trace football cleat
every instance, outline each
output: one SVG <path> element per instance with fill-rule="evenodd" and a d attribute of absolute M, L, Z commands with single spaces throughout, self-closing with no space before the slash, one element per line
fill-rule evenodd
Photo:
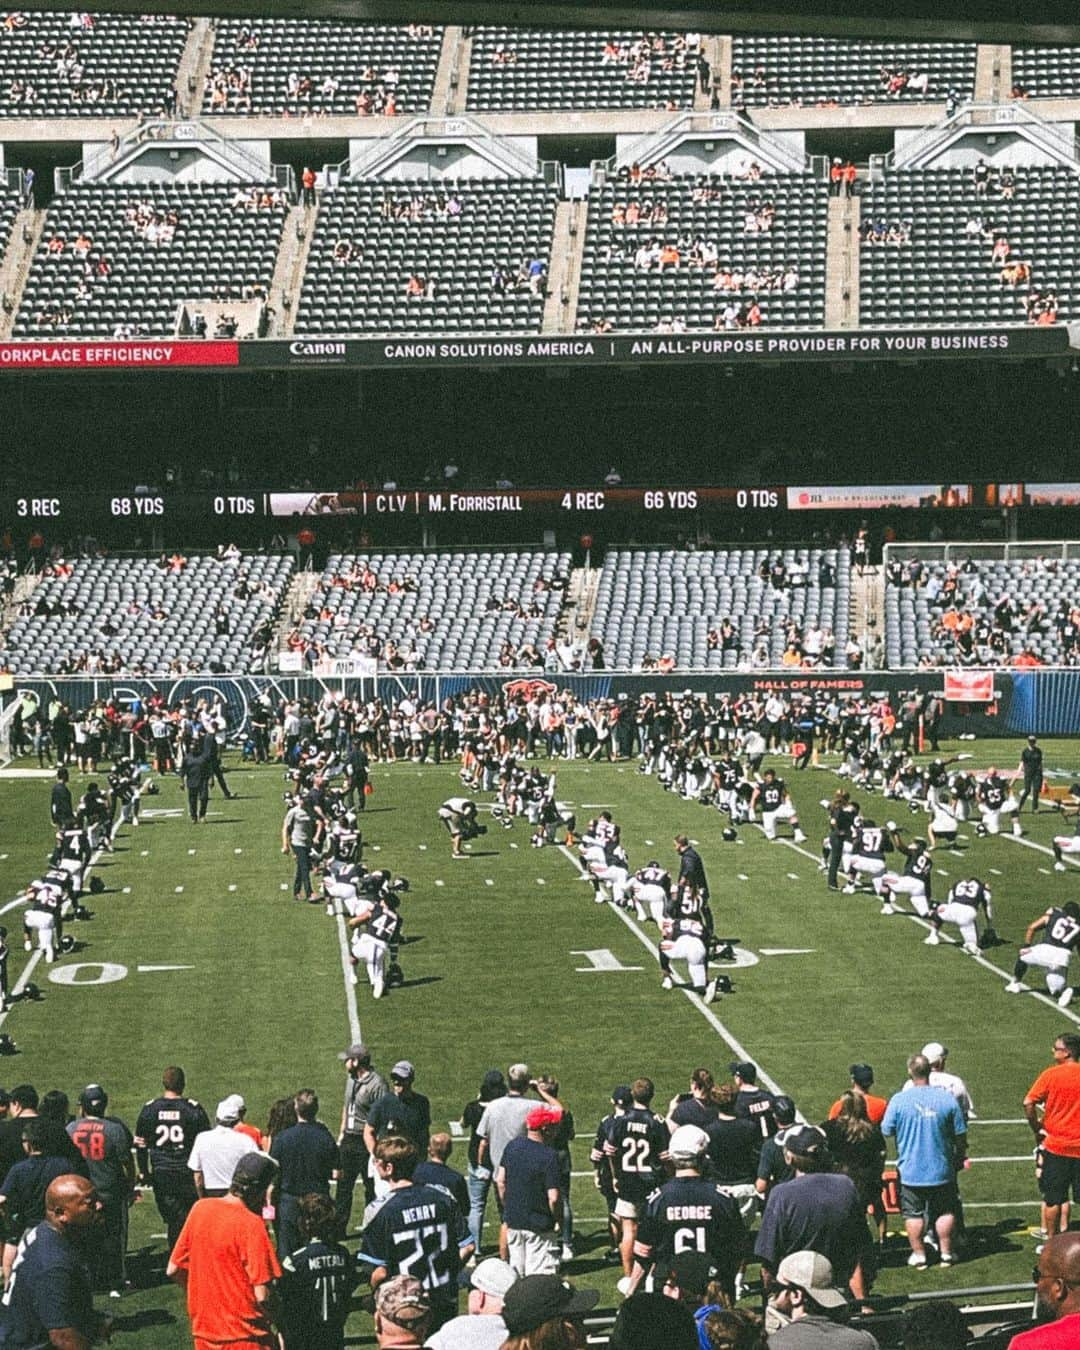
<path fill-rule="evenodd" d="M 854 884 L 849 883 L 843 887 L 842 894 L 851 895 L 856 893 L 856 888 Z"/>
<path fill-rule="evenodd" d="M 939 945 L 941 940 L 940 936 L 936 930 L 932 930 L 924 940 L 924 945 Z"/>
<path fill-rule="evenodd" d="M 1054 863 L 1054 870 L 1058 872 L 1064 872 L 1067 870 L 1065 864 L 1062 862 L 1058 861 Z"/>
<path fill-rule="evenodd" d="M 1068 1007 L 1072 1000 L 1074 995 L 1074 988 L 1070 986 L 1065 989 L 1057 999 L 1058 1006 L 1062 1008 Z"/>
<path fill-rule="evenodd" d="M 707 1004 L 713 1003 L 717 995 L 718 989 L 718 981 L 715 977 L 707 985 L 703 995 L 703 1001 Z"/>
<path fill-rule="evenodd" d="M 977 944 L 963 943 L 962 950 L 967 954 L 976 956 L 980 955 L 980 949 Z"/>
<path fill-rule="evenodd" d="M 896 913 L 896 909 L 890 902 L 886 901 L 882 906 L 880 913 L 883 915 L 891 915 Z"/>
<path fill-rule="evenodd" d="M 383 995 L 385 987 L 385 983 L 383 977 L 379 976 L 375 980 L 372 986 L 372 994 L 374 999 L 380 999 Z"/>
<path fill-rule="evenodd" d="M 27 937 L 24 941 L 23 947 L 26 952 L 32 952 L 32 944 L 31 939 Z"/>
<path fill-rule="evenodd" d="M 673 989 L 673 981 L 670 975 L 665 975 L 662 981 L 662 989 L 667 990 Z"/>
<path fill-rule="evenodd" d="M 1021 993 L 1023 987 L 1019 981 L 1015 980 L 1010 980 L 1005 987 L 1005 992 L 1012 994 L 1017 994 Z"/>
<path fill-rule="evenodd" d="M 794 841 L 801 844 L 806 842 L 807 837 L 803 831 L 797 828 L 794 834 Z"/>

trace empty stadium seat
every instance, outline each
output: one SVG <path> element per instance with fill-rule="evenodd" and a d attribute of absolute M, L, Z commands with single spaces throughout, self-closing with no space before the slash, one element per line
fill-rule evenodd
<path fill-rule="evenodd" d="M 394 94 L 397 115 L 426 113 L 431 101 L 443 34 L 442 27 L 390 26 L 316 20 L 230 17 L 218 20 L 211 66 L 203 99 L 204 114 L 278 115 L 291 114 L 357 115 L 357 98 L 362 92 Z M 290 78 L 310 82 L 310 91 L 290 98 Z M 215 83 L 223 86 L 225 102 L 214 95 Z M 246 83 L 241 83 L 240 72 L 246 72 Z"/>
<path fill-rule="evenodd" d="M 131 117 L 141 113 L 158 113 L 169 109 L 190 21 L 180 16 L 71 13 L 51 13 L 17 10 L 0 17 L 0 116 L 24 118 L 59 117 Z"/>
<path fill-rule="evenodd" d="M 592 634 L 603 642 L 607 667 L 639 669 L 647 654 L 654 661 L 670 655 L 678 669 L 743 669 L 751 663 L 755 647 L 764 641 L 771 669 L 781 666 L 787 623 L 831 629 L 835 638 L 835 666 L 845 666 L 844 649 L 849 637 L 850 559 L 847 550 L 812 548 L 703 549 L 692 552 L 653 549 L 609 551 L 600 576 Z M 796 561 L 808 564 L 806 586 L 776 590 L 757 574 L 763 562 L 780 556 L 787 566 Z M 718 627 L 727 618 L 737 631 L 737 645 L 727 651 L 708 648 L 708 631 Z M 819 565 L 823 559 L 835 569 L 835 587 L 820 586 Z"/>
<path fill-rule="evenodd" d="M 547 267 L 552 241 L 557 190 L 537 179 L 371 180 L 344 183 L 323 197 L 312 242 L 296 323 L 296 332 L 336 334 L 376 332 L 408 334 L 463 331 L 538 332 L 541 325 L 544 298 L 527 287 L 497 293 L 491 278 L 497 268 L 514 274 L 537 258 Z M 405 288 L 411 276 L 434 280 L 433 296 L 407 297 Z M 335 260 L 335 247 L 345 240 L 359 251 L 350 262 Z M 421 214 L 400 216 L 395 213 L 413 201 L 425 204 Z M 460 214 L 449 216 L 442 207 L 453 197 L 460 203 Z"/>
<path fill-rule="evenodd" d="M 331 611 L 332 618 L 306 619 L 298 630 L 305 641 L 324 645 L 331 656 L 346 656 L 352 651 L 358 628 L 364 626 L 381 640 L 414 647 L 418 668 L 449 670 L 498 669 L 501 648 L 505 642 L 517 649 L 531 643 L 542 653 L 546 642 L 553 636 L 564 593 L 562 588 L 534 590 L 537 579 L 565 581 L 570 571 L 570 554 L 541 551 L 504 552 L 331 555 L 308 608 L 318 612 Z M 366 565 L 376 574 L 381 589 L 372 593 L 335 586 L 334 579 Z M 503 608 L 487 608 L 492 596 L 501 603 L 510 597 L 526 607 L 535 600 L 542 611 L 541 617 L 521 619 Z M 392 581 L 403 582 L 410 577 L 416 588 L 389 595 L 385 589 Z M 427 616 L 434 625 L 425 634 L 418 625 Z"/>
<path fill-rule="evenodd" d="M 655 31 L 647 35 L 629 30 L 561 30 L 482 26 L 473 29 L 467 96 L 467 110 L 479 112 L 502 112 L 605 108 L 684 110 L 693 107 L 696 72 L 697 45 L 688 46 L 685 35 Z M 646 62 L 634 59 L 635 44 L 646 44 L 650 38 L 653 45 Z"/>
<path fill-rule="evenodd" d="M 156 559 L 108 557 L 77 561 L 69 578 L 46 578 L 33 593 L 33 604 L 63 605 L 70 613 L 18 617 L 7 636 L 3 658 L 17 675 L 55 673 L 81 654 L 101 651 L 107 659 L 118 651 L 124 672 L 164 673 L 177 663 L 182 670 L 262 671 L 264 658 L 253 649 L 254 630 L 275 615 L 295 565 L 292 556 L 255 555 L 224 563 L 208 556 L 192 557 L 181 574 L 173 575 L 161 570 Z M 234 592 L 241 575 L 252 585 L 265 585 L 266 597 L 237 598 Z M 229 615 L 230 633 L 217 636 L 213 619 L 221 606 Z M 112 619 L 120 632 L 104 634 L 100 626 Z M 151 612 L 160 607 L 164 617 L 155 620 Z"/>
<path fill-rule="evenodd" d="M 900 246 L 862 244 L 860 251 L 860 312 L 863 325 L 935 323 L 1025 322 L 1025 298 L 1031 290 L 1055 292 L 1061 318 L 1075 314 L 1077 274 L 1080 269 L 1080 234 L 1074 225 L 1080 210 L 1080 188 L 1074 172 L 1066 167 L 1012 167 L 1016 183 L 1014 197 L 1008 201 L 995 192 L 978 196 L 970 169 L 897 170 L 881 181 L 866 184 L 862 198 L 862 222 L 908 223 L 911 242 Z M 1008 238 L 1011 249 L 1009 262 L 1024 261 L 1031 267 L 1030 282 L 1018 286 L 1002 285 L 1000 264 L 991 265 L 992 241 L 965 232 L 968 221 L 982 219 L 988 232 Z"/>
<path fill-rule="evenodd" d="M 733 181 L 712 176 L 679 176 L 636 183 L 620 179 L 591 189 L 578 309 L 579 328 L 609 323 L 615 329 L 644 329 L 675 321 L 690 329 L 712 329 L 727 305 L 757 298 L 764 326 L 820 326 L 824 323 L 827 210 L 826 187 L 819 181 L 805 175 L 764 175 L 757 181 Z M 721 266 L 746 277 L 754 273 L 776 277 L 794 267 L 798 280 L 793 289 L 766 289 L 743 281 L 736 290 L 717 290 L 713 280 Z M 680 265 L 644 269 L 634 264 L 637 250 L 651 241 L 680 244 Z M 745 212 L 768 201 L 775 206 L 774 222 L 766 233 L 744 233 Z M 710 242 L 717 249 L 717 263 L 706 267 L 690 265 L 687 254 L 694 239 Z M 633 202 L 649 217 L 631 225 L 612 222 L 616 207 L 624 211 Z M 658 204 L 666 210 L 666 222 L 657 225 L 653 219 Z"/>
<path fill-rule="evenodd" d="M 737 106 L 852 104 L 906 101 L 944 101 L 950 89 L 963 100 L 974 95 L 976 43 L 899 41 L 875 42 L 826 37 L 736 34 L 731 41 L 733 78 L 732 101 Z M 882 74 L 905 72 L 928 76 L 925 93 L 920 85 L 889 91 Z"/>
<path fill-rule="evenodd" d="M 268 293 L 288 202 L 252 211 L 232 203 L 250 187 L 274 186 L 198 183 L 117 185 L 80 181 L 51 204 L 24 291 L 13 333 L 15 338 L 120 336 L 119 329 L 130 330 L 129 335 L 169 336 L 174 332 L 178 303 L 191 299 L 243 299 Z M 170 242 L 154 242 L 137 231 L 130 214 L 141 204 L 148 204 L 163 218 L 172 210 L 178 222 Z M 77 256 L 73 247 L 81 234 L 91 243 L 86 257 Z M 63 238 L 63 251 L 52 252 L 49 241 Z M 96 273 L 102 258 L 108 269 L 107 276 Z"/>

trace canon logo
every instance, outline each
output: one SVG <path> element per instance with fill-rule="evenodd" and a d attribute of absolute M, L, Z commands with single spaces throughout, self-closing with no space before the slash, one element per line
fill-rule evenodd
<path fill-rule="evenodd" d="M 346 347 L 344 342 L 293 341 L 290 345 L 289 350 L 291 355 L 306 356 L 344 356 L 346 352 Z"/>

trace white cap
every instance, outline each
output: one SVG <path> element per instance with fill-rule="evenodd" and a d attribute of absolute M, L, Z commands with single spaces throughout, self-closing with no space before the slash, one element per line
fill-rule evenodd
<path fill-rule="evenodd" d="M 673 1158 L 695 1159 L 705 1152 L 709 1144 L 709 1137 L 704 1130 L 692 1125 L 681 1125 L 672 1134 L 668 1149 L 669 1155 Z"/>
<path fill-rule="evenodd" d="M 238 1121 L 245 1109 L 246 1105 L 243 1097 L 239 1094 L 234 1093 L 223 1099 L 216 1108 L 216 1119 L 221 1122 Z"/>
<path fill-rule="evenodd" d="M 932 1041 L 923 1046 L 921 1053 L 932 1065 L 935 1061 L 943 1060 L 947 1055 L 948 1051 L 940 1042 Z"/>

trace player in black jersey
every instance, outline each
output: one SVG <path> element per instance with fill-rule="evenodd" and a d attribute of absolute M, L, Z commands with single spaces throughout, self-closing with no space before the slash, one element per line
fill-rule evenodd
<path fill-rule="evenodd" d="M 300 1199 L 298 1211 L 298 1226 L 305 1244 L 282 1259 L 284 1276 L 279 1286 L 282 1308 L 281 1325 L 285 1341 L 284 1350 L 341 1350 L 344 1345 L 344 1329 L 350 1308 L 351 1295 L 358 1279 L 355 1260 L 350 1252 L 336 1240 L 337 1220 L 334 1202 L 327 1196 L 311 1192 Z"/>
<path fill-rule="evenodd" d="M 882 914 L 892 914 L 896 912 L 892 900 L 895 895 L 907 895 L 915 911 L 922 917 L 928 917 L 932 898 L 933 858 L 925 839 L 914 837 L 907 846 L 900 846 L 905 854 L 903 872 L 899 875 L 893 871 L 886 872 L 881 880 Z"/>
<path fill-rule="evenodd" d="M 886 855 L 896 851 L 897 827 L 893 821 L 887 821 L 884 827 L 879 827 L 873 819 L 867 818 L 862 820 L 853 833 L 851 856 L 848 861 L 848 883 L 844 888 L 844 894 L 854 894 L 858 884 L 863 878 L 868 878 L 876 894 L 881 894 L 886 867 Z"/>
<path fill-rule="evenodd" d="M 655 1089 L 651 1080 L 643 1077 L 631 1084 L 632 1103 L 622 1116 L 615 1116 L 603 1145 L 605 1157 L 609 1164 L 616 1196 L 615 1215 L 621 1222 L 620 1252 L 625 1280 L 631 1276 L 633 1269 L 633 1246 L 647 1197 L 656 1186 L 662 1171 L 661 1156 L 668 1146 L 669 1132 L 665 1121 L 650 1109 Z"/>
<path fill-rule="evenodd" d="M 979 878 L 970 878 L 956 882 L 950 890 L 946 902 L 933 907 L 930 912 L 931 931 L 924 941 L 926 945 L 938 945 L 940 941 L 940 930 L 944 923 L 956 924 L 960 929 L 964 951 L 972 955 L 979 955 L 977 919 L 980 908 L 984 911 L 988 926 L 993 924 L 992 893 Z"/>
<path fill-rule="evenodd" d="M 611 1098 L 612 1112 L 600 1119 L 590 1153 L 590 1161 L 594 1169 L 596 1187 L 605 1199 L 608 1216 L 608 1228 L 613 1250 L 604 1258 L 619 1261 L 619 1245 L 621 1238 L 621 1220 L 614 1214 L 617 1197 L 612 1170 L 605 1149 L 614 1121 L 619 1118 L 632 1103 L 632 1094 L 629 1085 L 617 1085 L 612 1092 Z"/>
<path fill-rule="evenodd" d="M 474 1250 L 465 1219 L 449 1192 L 439 1187 L 413 1184 L 412 1177 L 420 1157 L 415 1144 L 407 1138 L 392 1136 L 379 1140 L 374 1149 L 376 1174 L 392 1188 L 364 1227 L 358 1259 L 372 1268 L 371 1283 L 374 1289 L 391 1275 L 408 1274 L 419 1280 L 430 1297 L 437 1327 L 456 1314 L 458 1281 L 461 1264 Z"/>
<path fill-rule="evenodd" d="M 152 1185 L 157 1207 L 166 1225 L 170 1252 L 175 1245 L 188 1213 L 197 1199 L 192 1173 L 187 1164 L 195 1139 L 199 1133 L 210 1129 L 210 1122 L 204 1109 L 197 1101 L 184 1097 L 185 1075 L 181 1068 L 172 1065 L 163 1072 L 163 1095 L 145 1104 L 138 1115 L 134 1141 L 140 1185 Z"/>
<path fill-rule="evenodd" d="M 387 890 L 359 909 L 349 921 L 349 928 L 365 930 L 353 937 L 351 949 L 355 964 L 361 961 L 365 963 L 374 999 L 382 998 L 386 987 L 388 962 L 391 948 L 400 944 L 403 921 L 399 913 L 399 901 L 396 893 Z M 357 978 L 354 969 L 352 977 L 354 984 Z"/>
<path fill-rule="evenodd" d="M 1067 982 L 1068 967 L 1072 955 L 1080 946 L 1080 904 L 1069 902 L 1063 906 L 1049 908 L 1027 927 L 1023 946 L 1014 967 L 1013 978 L 1005 988 L 1008 993 L 1022 992 L 1021 982 L 1029 966 L 1034 965 L 1044 969 L 1047 991 L 1057 999 L 1059 1007 L 1067 1007 L 1073 998 L 1074 990 Z M 1034 944 L 1035 935 L 1041 932 L 1045 934 L 1043 940 Z"/>
<path fill-rule="evenodd" d="M 708 1256 L 719 1271 L 718 1278 L 728 1297 L 735 1301 L 735 1277 L 749 1250 L 748 1234 L 737 1203 L 715 1183 L 703 1179 L 702 1169 L 710 1137 L 698 1126 L 684 1125 L 673 1131 L 668 1150 L 676 1175 L 648 1194 L 634 1245 L 634 1269 L 627 1289 L 631 1294 L 651 1267 L 663 1268 L 677 1255 L 689 1251 Z"/>
<path fill-rule="evenodd" d="M 760 803 L 762 815 L 762 824 L 767 840 L 777 839 L 776 827 L 777 821 L 786 820 L 793 826 L 795 843 L 805 842 L 806 837 L 800 827 L 798 816 L 783 779 L 777 777 L 774 769 L 768 768 L 764 772 L 762 781 L 755 790 L 750 805 L 751 817 L 756 806 Z"/>
<path fill-rule="evenodd" d="M 981 835 L 996 835 L 1000 833 L 1002 815 L 1012 815 L 1012 832 L 1016 837 L 1023 834 L 1017 810 L 1016 799 L 1011 796 L 1008 785 L 997 772 L 996 768 L 990 767 L 977 789 L 981 819 L 976 832 Z"/>
<path fill-rule="evenodd" d="M 737 799 L 737 789 L 744 776 L 741 763 L 736 755 L 729 750 L 714 765 L 713 774 L 718 808 L 734 817 Z"/>
<path fill-rule="evenodd" d="M 859 803 L 851 801 L 847 792 L 838 789 L 831 801 L 826 800 L 821 803 L 829 812 L 829 833 L 823 844 L 823 869 L 827 869 L 829 890 L 839 890 L 838 879 L 845 852 L 850 852 L 854 827 L 859 815 Z"/>

